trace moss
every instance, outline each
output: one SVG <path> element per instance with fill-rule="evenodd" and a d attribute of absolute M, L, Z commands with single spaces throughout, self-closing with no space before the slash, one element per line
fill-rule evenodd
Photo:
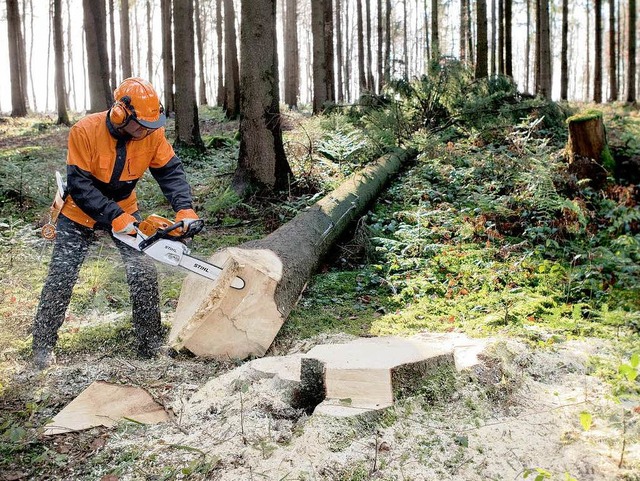
<path fill-rule="evenodd" d="M 579 113 L 568 118 L 565 122 L 568 124 L 576 122 L 584 122 L 592 120 L 601 119 L 604 117 L 602 111 L 595 109 L 589 109 L 589 110 Z"/>

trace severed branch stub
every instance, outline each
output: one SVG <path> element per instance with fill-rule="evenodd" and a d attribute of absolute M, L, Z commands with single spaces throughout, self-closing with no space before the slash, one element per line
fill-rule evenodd
<path fill-rule="evenodd" d="M 266 237 L 222 250 L 213 255 L 209 261 L 224 266 L 222 275 L 215 281 L 203 281 L 200 276 L 190 275 L 184 281 L 169 339 L 170 345 L 175 348 L 185 348 L 200 357 L 244 359 L 250 356 L 263 356 L 298 300 L 306 284 L 315 271 L 320 261 L 347 226 L 357 218 L 378 195 L 389 179 L 399 171 L 402 163 L 415 153 L 399 149 L 378 159 L 344 182 L 335 190 Z M 245 280 L 245 289 L 231 289 L 229 283 L 236 275 Z"/>

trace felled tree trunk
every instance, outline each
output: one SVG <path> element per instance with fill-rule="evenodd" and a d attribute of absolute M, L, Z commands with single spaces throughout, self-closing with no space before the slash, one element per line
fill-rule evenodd
<path fill-rule="evenodd" d="M 603 185 L 609 172 L 613 172 L 615 165 L 607 144 L 605 128 L 601 111 L 592 110 L 582 114 L 572 116 L 567 120 L 569 131 L 569 139 L 567 149 L 569 164 L 569 171 L 579 179 L 589 179 L 593 187 L 599 187 Z"/>
<path fill-rule="evenodd" d="M 410 154 L 401 150 L 382 157 L 345 182 L 327 196 L 263 239 L 246 243 L 236 248 L 228 248 L 213 255 L 210 261 L 224 267 L 221 275 L 215 282 L 202 280 L 200 276 L 190 275 L 184 281 L 168 343 L 175 348 L 186 348 L 198 356 L 242 359 L 251 356 L 263 356 L 299 298 L 305 286 L 322 258 L 344 230 L 380 192 L 387 180 L 399 170 L 402 163 Z M 231 288 L 230 283 L 236 275 L 245 280 L 245 287 L 240 290 Z"/>

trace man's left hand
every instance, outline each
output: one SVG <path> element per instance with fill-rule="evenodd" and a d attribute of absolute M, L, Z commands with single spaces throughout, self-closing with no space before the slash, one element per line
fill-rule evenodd
<path fill-rule="evenodd" d="M 182 232 L 184 233 L 188 232 L 190 224 L 200 219 L 193 209 L 181 209 L 176 214 L 175 223 L 183 222 Z"/>

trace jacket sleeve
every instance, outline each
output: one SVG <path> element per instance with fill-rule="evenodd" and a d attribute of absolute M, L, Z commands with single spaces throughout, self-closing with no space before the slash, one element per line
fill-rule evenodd
<path fill-rule="evenodd" d="M 122 208 L 115 202 L 107 198 L 98 188 L 95 184 L 95 179 L 87 169 L 89 165 L 87 157 L 89 151 L 86 139 L 78 129 L 71 128 L 69 139 L 67 166 L 67 190 L 78 207 L 97 222 L 110 225 L 112 220 L 123 212 Z"/>
<path fill-rule="evenodd" d="M 150 166 L 149 170 L 158 183 L 163 193 L 171 205 L 174 211 L 178 211 L 184 209 L 192 209 L 193 205 L 191 189 L 187 181 L 183 166 L 178 157 L 174 155 L 164 166 L 156 168 Z"/>

